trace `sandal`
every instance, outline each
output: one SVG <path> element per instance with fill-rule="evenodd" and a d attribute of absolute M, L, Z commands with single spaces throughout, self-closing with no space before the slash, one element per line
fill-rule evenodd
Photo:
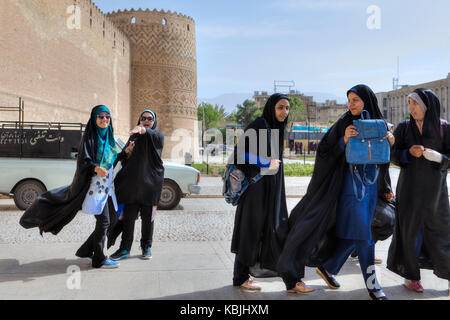
<path fill-rule="evenodd" d="M 260 291 L 262 289 L 260 285 L 258 283 L 251 279 L 249 279 L 243 283 L 240 287 L 242 289 L 248 290 L 251 291 Z"/>
<path fill-rule="evenodd" d="M 304 282 L 297 282 L 295 287 L 286 291 L 289 293 L 309 293 L 315 291 L 315 289 L 307 286 L 306 285 Z"/>

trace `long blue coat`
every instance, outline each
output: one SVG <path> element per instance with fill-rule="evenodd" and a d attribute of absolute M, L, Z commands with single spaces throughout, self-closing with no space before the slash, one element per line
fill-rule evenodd
<path fill-rule="evenodd" d="M 374 215 L 378 193 L 377 186 L 377 179 L 373 185 L 364 184 L 365 189 L 364 196 L 360 202 L 355 194 L 355 186 L 359 199 L 361 199 L 363 190 L 362 186 L 359 180 L 352 174 L 348 165 L 344 175 L 343 184 L 336 214 L 336 235 L 338 238 L 354 240 L 365 240 L 372 241 L 371 223 Z M 365 170 L 367 176 L 371 181 L 375 175 L 375 165 L 366 165 Z M 364 167 L 360 164 L 357 168 L 361 178 L 364 174 Z"/>

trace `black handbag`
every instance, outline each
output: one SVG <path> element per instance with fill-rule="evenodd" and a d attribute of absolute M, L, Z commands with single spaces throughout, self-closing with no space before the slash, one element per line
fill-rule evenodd
<path fill-rule="evenodd" d="M 393 234 L 395 225 L 395 202 L 388 202 L 380 198 L 377 198 L 377 201 L 374 216 L 372 222 L 372 235 L 375 241 L 382 241 L 387 239 Z"/>

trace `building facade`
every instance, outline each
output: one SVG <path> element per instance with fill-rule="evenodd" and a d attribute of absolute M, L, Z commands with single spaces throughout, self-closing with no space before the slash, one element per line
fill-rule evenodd
<path fill-rule="evenodd" d="M 432 90 L 438 97 L 441 103 L 441 118 L 450 121 L 450 116 L 449 112 L 450 104 L 449 105 L 450 97 L 450 72 L 447 77 L 447 78 L 435 81 L 412 86 L 404 86 L 400 89 L 387 92 L 382 92 L 376 94 L 380 108 L 385 118 L 392 124 L 396 125 L 410 117 L 409 113 L 408 98 L 407 100 L 408 95 L 418 88 L 426 88 Z"/>
<path fill-rule="evenodd" d="M 328 100 L 324 103 L 319 103 L 317 107 L 317 124 L 321 126 L 330 126 L 334 123 L 348 110 L 348 106 L 344 104 L 339 104 L 334 100 Z"/>

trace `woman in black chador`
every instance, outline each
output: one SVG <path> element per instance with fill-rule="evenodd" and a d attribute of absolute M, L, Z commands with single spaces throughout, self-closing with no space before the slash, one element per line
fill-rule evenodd
<path fill-rule="evenodd" d="M 109 240 L 109 245 L 113 244 L 117 236 L 122 232 L 122 240 L 119 249 L 110 257 L 114 260 L 121 260 L 129 257 L 133 241 L 135 222 L 140 212 L 142 222 L 141 239 L 142 259 L 147 260 L 152 257 L 151 251 L 156 211 L 161 194 L 164 177 L 164 169 L 161 157 L 164 143 L 164 134 L 157 129 L 157 121 L 156 114 L 150 110 L 145 110 L 141 114 L 136 128 L 130 132 L 131 137 L 127 145 L 131 148 L 121 154 L 122 167 L 115 179 L 116 192 L 119 204 L 125 204 L 121 220 L 116 226 Z"/>
<path fill-rule="evenodd" d="M 405 278 L 405 287 L 418 292 L 423 292 L 423 288 L 420 282 L 420 269 L 432 269 L 436 276 L 450 281 L 450 213 L 447 183 L 446 181 L 450 155 L 450 133 L 447 123 L 440 119 L 440 103 L 437 97 L 430 89 L 418 89 L 408 96 L 409 108 L 411 114 L 410 119 L 399 124 L 394 133 L 396 140 L 392 157 L 394 162 L 399 165 L 401 169 L 396 192 L 397 204 L 395 229 L 389 252 L 387 264 L 388 269 Z"/>
<path fill-rule="evenodd" d="M 92 259 L 92 267 L 117 268 L 119 264 L 109 259 L 103 253 L 104 245 L 108 229 L 115 225 L 117 205 L 114 191 L 113 180 L 113 166 L 119 150 L 114 138 L 112 122 L 109 109 L 104 104 L 93 108 L 90 119 L 87 124 L 79 149 L 76 172 L 72 184 L 68 186 L 49 191 L 40 196 L 24 214 L 19 223 L 25 228 L 39 227 L 41 233 L 48 232 L 56 235 L 74 218 L 78 211 L 96 216 L 96 223 L 95 230 L 88 239 L 75 254 L 79 257 Z"/>
<path fill-rule="evenodd" d="M 374 267 L 374 245 L 371 229 L 371 223 L 378 194 L 378 187 L 377 182 L 371 185 L 366 185 L 365 196 L 359 201 L 354 192 L 351 171 L 357 169 L 361 175 L 365 174 L 371 178 L 375 177 L 377 168 L 373 165 L 359 166 L 350 169 L 345 156 L 345 148 L 350 138 L 358 135 L 352 122 L 361 118 L 361 114 L 364 109 L 369 112 L 371 119 L 383 119 L 378 106 L 376 96 L 370 88 L 364 85 L 358 85 L 348 91 L 349 110 L 334 124 L 319 143 L 317 153 L 313 175 L 306 194 L 293 210 L 289 218 L 290 230 L 278 263 L 278 270 L 286 284 L 292 284 L 299 281 L 304 277 L 305 266 L 318 267 L 316 271 L 326 282 L 330 288 L 337 289 L 341 286 L 334 278 L 352 252 L 356 249 L 359 257 L 361 268 L 371 299 L 386 299 L 376 282 Z M 378 183 L 386 183 L 390 180 L 383 174 L 378 177 Z M 386 137 L 392 145 L 395 141 L 390 131 Z M 361 186 L 357 184 L 359 196 L 362 190 Z M 379 190 L 388 190 L 387 186 Z"/>
<path fill-rule="evenodd" d="M 288 220 L 285 191 L 283 163 L 282 165 L 284 135 L 288 117 L 290 104 L 287 95 L 275 94 L 270 97 L 265 106 L 262 116 L 253 121 L 245 130 L 244 134 L 235 148 L 234 155 L 235 164 L 250 179 L 261 173 L 261 171 L 266 171 L 263 178 L 250 186 L 242 196 L 236 210 L 235 221 L 232 239 L 231 252 L 236 254 L 234 269 L 233 285 L 249 290 L 261 290 L 260 286 L 250 278 L 249 274 L 260 276 L 255 271 L 270 270 L 274 271 L 278 257 L 287 234 Z M 257 140 L 245 137 L 253 135 Z"/>

